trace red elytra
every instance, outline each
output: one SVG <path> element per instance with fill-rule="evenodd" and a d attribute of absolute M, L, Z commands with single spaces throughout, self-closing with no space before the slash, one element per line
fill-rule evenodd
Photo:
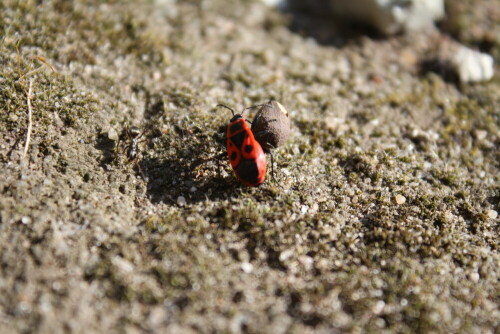
<path fill-rule="evenodd" d="M 258 186 L 264 182 L 266 174 L 266 161 L 265 154 L 261 146 L 256 140 L 251 130 L 246 121 L 241 114 L 235 114 L 231 108 L 223 105 L 218 105 L 230 109 L 233 113 L 233 118 L 231 119 L 227 129 L 227 138 L 226 145 L 229 161 L 238 179 L 247 186 Z"/>

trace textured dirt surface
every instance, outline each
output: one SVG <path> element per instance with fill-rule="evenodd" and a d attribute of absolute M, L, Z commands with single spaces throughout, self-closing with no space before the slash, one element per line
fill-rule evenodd
<path fill-rule="evenodd" d="M 448 2 L 448 11 L 454 13 L 432 34 L 379 38 L 362 28 L 345 26 L 337 30 L 306 13 L 280 12 L 255 1 L 126 1 L 4 0 L 0 4 L 0 333 L 103 333 L 126 332 L 211 333 L 327 333 L 345 332 L 428 333 L 494 333 L 500 320 L 499 302 L 500 122 L 500 83 L 498 74 L 488 83 L 461 86 L 442 66 L 440 45 L 454 39 L 497 56 L 500 52 L 499 13 L 495 0 Z M 214 108 L 220 102 L 239 110 L 275 98 L 289 110 L 292 128 L 289 141 L 274 152 L 278 185 L 269 178 L 261 187 L 249 188 L 239 183 L 225 161 L 219 175 L 215 156 L 223 151 L 219 129 L 230 120 L 230 111 Z M 126 153 L 131 142 L 126 129 L 136 125 L 143 131 L 138 146 L 141 152 L 137 161 L 128 161 Z M 32 106 L 32 130 L 27 155 L 23 157 L 28 125 L 28 95 Z"/>

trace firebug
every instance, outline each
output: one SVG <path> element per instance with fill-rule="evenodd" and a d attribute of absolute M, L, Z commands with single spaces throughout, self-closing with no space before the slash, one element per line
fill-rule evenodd
<path fill-rule="evenodd" d="M 240 114 L 235 113 L 233 109 L 220 103 L 217 107 L 223 107 L 231 110 L 233 116 L 230 121 L 226 133 L 226 143 L 227 155 L 235 174 L 240 181 L 246 185 L 251 186 L 257 186 L 264 182 L 266 174 L 266 160 L 263 148 L 255 138 L 253 133 L 247 123 L 242 114 L 246 109 Z"/>

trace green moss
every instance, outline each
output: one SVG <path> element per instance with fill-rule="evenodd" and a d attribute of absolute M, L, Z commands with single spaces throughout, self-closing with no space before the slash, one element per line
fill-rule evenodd
<path fill-rule="evenodd" d="M 6 112 L 0 113 L 0 129 L 5 135 L 24 142 L 25 132 L 28 126 L 28 103 L 27 99 L 30 82 L 32 87 L 31 103 L 33 112 L 32 116 L 33 128 L 31 138 L 31 144 L 39 146 L 40 150 L 47 155 L 52 149 L 55 135 L 48 135 L 50 129 L 60 127 L 58 122 L 62 122 L 63 127 L 76 127 L 87 120 L 97 109 L 98 101 L 89 93 L 83 92 L 76 88 L 72 81 L 54 73 L 40 61 L 23 56 L 23 51 L 21 47 L 19 57 L 14 46 L 10 48 L 5 44 L 0 47 L 0 61 L 2 65 L 0 72 L 3 88 L 0 92 L 0 107 Z"/>
<path fill-rule="evenodd" d="M 445 185 L 451 187 L 456 187 L 459 185 L 460 179 L 459 174 L 458 176 L 458 171 L 449 171 L 434 169 L 432 172 L 435 177 L 439 180 Z"/>

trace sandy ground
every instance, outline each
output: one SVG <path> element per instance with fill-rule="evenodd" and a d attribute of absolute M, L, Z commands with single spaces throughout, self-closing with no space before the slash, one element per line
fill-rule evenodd
<path fill-rule="evenodd" d="M 1 1 L 0 6 L 0 333 L 362 333 L 495 333 L 500 320 L 499 302 L 500 122 L 500 83 L 498 74 L 488 83 L 460 85 L 441 63 L 439 45 L 454 39 L 495 56 L 500 57 L 500 17 L 496 1 L 450 1 L 448 11 L 453 13 L 435 33 L 381 38 L 362 28 L 334 24 L 300 13 L 281 13 L 255 1 L 115 1 Z M 223 163 L 220 176 L 214 156 L 222 152 L 220 129 L 231 119 L 229 111 L 214 108 L 218 102 L 240 109 L 272 99 L 278 99 L 289 110 L 293 132 L 288 142 L 274 152 L 277 183 L 268 178 L 259 188 L 244 187 L 233 175 L 228 163 Z M 125 154 L 131 142 L 125 131 L 133 125 L 142 129 L 139 160 L 129 162 Z M 23 157 L 29 124 L 29 99 L 32 129 L 27 154 Z"/>

